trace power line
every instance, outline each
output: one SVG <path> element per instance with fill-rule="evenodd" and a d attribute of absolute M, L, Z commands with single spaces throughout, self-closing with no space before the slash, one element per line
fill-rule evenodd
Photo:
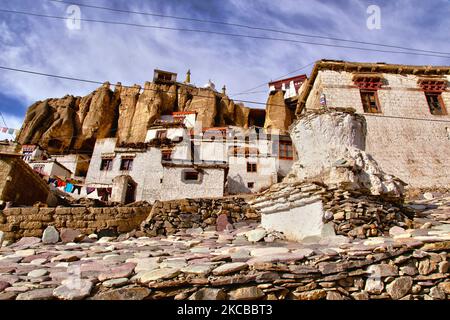
<path fill-rule="evenodd" d="M 97 84 L 105 84 L 102 82 L 96 81 L 64 76 L 55 75 L 51 74 L 32 71 L 21 69 L 0 66 L 0 69 L 8 70 L 13 71 L 30 74 L 68 80 L 75 81 L 85 82 Z M 400 119 L 413 120 L 418 120 L 436 122 L 450 122 L 450 120 L 419 118 L 407 117 L 397 116 L 379 115 L 375 114 L 365 113 L 362 115 L 367 116 L 380 117 Z M 266 105 L 266 103 L 247 100 L 240 100 L 232 99 L 235 101 L 251 103 L 260 104 Z M 161 92 L 171 92 L 166 90 L 160 90 L 148 88 L 141 88 L 143 91 L 147 90 Z M 111 86 L 119 86 L 125 88 L 134 88 L 134 86 L 118 85 L 111 84 Z M 197 96 L 207 98 L 213 98 L 210 96 L 195 95 Z M 286 105 L 270 104 L 276 106 L 284 106 Z"/>
<path fill-rule="evenodd" d="M 235 37 L 242 38 L 277 41 L 302 44 L 307 44 L 327 47 L 351 49 L 363 51 L 402 54 L 418 56 L 426 56 L 450 59 L 450 56 L 434 54 L 423 53 L 403 51 L 398 51 L 375 49 L 351 46 L 304 41 L 291 39 L 249 35 L 245 34 L 239 34 L 206 30 L 158 26 L 154 25 L 148 25 L 133 23 L 103 20 L 79 18 L 69 18 L 67 17 L 50 15 L 19 11 L 0 9 L 0 12 L 7 13 L 24 15 L 45 18 L 64 20 L 71 20 L 116 25 L 120 25 L 144 28 L 150 28 L 164 30 L 199 33 L 212 34 Z"/>
<path fill-rule="evenodd" d="M 158 13 L 147 12 L 127 10 L 101 6 L 83 4 L 71 1 L 53 0 L 47 0 L 49 1 L 61 4 L 78 5 L 76 6 L 104 10 L 115 12 L 125 13 L 172 19 L 196 22 L 222 25 L 243 28 L 254 30 L 265 31 L 289 35 L 312 38 L 323 39 L 343 42 L 360 44 L 377 46 L 391 48 L 437 54 L 450 55 L 450 53 L 413 48 L 394 45 L 383 44 L 372 42 L 345 39 L 334 37 L 308 34 L 270 28 L 266 28 L 241 24 L 219 21 L 203 19 L 183 17 L 170 15 L 166 15 Z"/>
<path fill-rule="evenodd" d="M 295 70 L 291 71 L 288 73 L 278 77 L 274 80 L 280 80 L 287 76 L 305 69 L 315 63 L 315 61 L 313 61 Z M 235 96 L 244 94 L 252 90 L 254 90 L 266 85 L 267 85 L 267 82 L 263 83 L 262 83 L 259 85 L 254 87 L 243 91 L 231 96 Z"/>
<path fill-rule="evenodd" d="M 23 73 L 24 73 L 60 79 L 87 83 L 103 85 L 105 83 L 99 81 L 83 79 L 79 78 L 63 76 L 52 74 L 33 71 L 27 70 L 8 67 L 0 66 L 0 69 Z M 247 100 L 242 100 L 232 99 L 235 101 L 245 103 L 249 103 L 262 105 L 266 105 L 266 103 L 262 102 Z M 147 88 L 141 88 L 141 90 L 148 91 L 161 92 L 165 92 L 170 93 L 170 91 L 166 90 Z M 130 86 L 119 84 L 121 85 L 115 84 L 109 84 L 112 86 L 117 87 L 130 88 L 134 88 L 134 86 Z M 212 96 L 200 95 L 194 95 L 203 98 L 213 98 Z M 276 104 L 270 104 L 276 106 L 283 106 Z"/>

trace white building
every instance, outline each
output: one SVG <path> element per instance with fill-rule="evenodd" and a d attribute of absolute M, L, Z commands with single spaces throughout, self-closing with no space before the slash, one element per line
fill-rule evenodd
<path fill-rule="evenodd" d="M 86 179 L 86 185 L 95 188 L 111 188 L 111 200 L 118 202 L 146 201 L 151 202 L 158 200 L 168 200 L 199 197 L 219 197 L 224 195 L 225 173 L 226 166 L 214 165 L 194 165 L 190 163 L 173 164 L 162 159 L 163 154 L 160 148 L 147 145 L 142 149 L 116 146 L 117 138 L 97 139 Z"/>
<path fill-rule="evenodd" d="M 69 178 L 73 176 L 73 171 L 69 168 L 60 162 L 55 158 L 50 157 L 47 152 L 36 145 L 23 145 L 22 148 L 22 159 L 35 171 L 39 173 L 44 176 L 53 177 Z"/>

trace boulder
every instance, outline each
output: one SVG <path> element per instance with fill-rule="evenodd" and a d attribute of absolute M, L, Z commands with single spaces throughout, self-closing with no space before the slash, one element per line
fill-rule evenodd
<path fill-rule="evenodd" d="M 80 231 L 68 228 L 62 228 L 60 234 L 61 240 L 63 243 L 67 243 L 74 242 L 82 237 L 82 233 Z"/>
<path fill-rule="evenodd" d="M 225 300 L 227 296 L 225 292 L 221 289 L 209 288 L 203 288 L 193 293 L 189 298 L 189 300 Z"/>
<path fill-rule="evenodd" d="M 59 299 L 64 300 L 80 300 L 88 296 L 91 292 L 93 287 L 93 283 L 88 280 L 77 278 L 70 278 L 62 281 L 62 284 L 53 291 L 53 295 Z"/>
<path fill-rule="evenodd" d="M 231 300 L 255 300 L 263 298 L 265 295 L 263 291 L 257 287 L 256 286 L 253 286 L 249 287 L 244 287 L 233 290 L 228 293 L 230 301 Z"/>
<path fill-rule="evenodd" d="M 142 287 L 125 287 L 127 288 L 122 288 L 108 291 L 100 293 L 91 298 L 93 300 L 142 300 L 146 298 L 150 295 L 151 291 L 150 289 Z"/>
<path fill-rule="evenodd" d="M 397 300 L 404 297 L 411 290 L 413 283 L 413 282 L 412 278 L 408 276 L 404 276 L 404 277 L 397 278 L 387 285 L 386 289 L 387 293 L 391 296 L 392 299 Z"/>
<path fill-rule="evenodd" d="M 56 228 L 52 226 L 48 226 L 44 231 L 42 237 L 42 242 L 45 244 L 54 244 L 58 242 L 59 240 L 59 234 Z"/>

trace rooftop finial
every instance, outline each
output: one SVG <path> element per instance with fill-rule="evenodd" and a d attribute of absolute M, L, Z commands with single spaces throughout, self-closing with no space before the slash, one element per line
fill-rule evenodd
<path fill-rule="evenodd" d="M 189 69 L 186 74 L 186 78 L 185 83 L 188 84 L 191 82 L 191 74 L 190 69 Z"/>

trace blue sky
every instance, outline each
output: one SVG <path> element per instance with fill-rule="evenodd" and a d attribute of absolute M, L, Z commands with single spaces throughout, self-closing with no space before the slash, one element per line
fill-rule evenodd
<path fill-rule="evenodd" d="M 220 90 L 225 83 L 230 96 L 269 81 L 321 58 L 358 61 L 432 65 L 450 65 L 450 58 L 444 58 L 372 52 L 263 40 L 238 38 L 215 35 L 101 24 L 81 21 L 81 30 L 69 30 L 64 21 L 42 18 L 0 13 L 0 65 L 74 77 L 130 85 L 151 80 L 155 68 L 177 72 L 182 80 L 187 69 L 191 69 L 193 83 L 203 86 L 210 78 Z M 293 32 L 328 36 L 446 52 L 450 52 L 450 4 L 449 0 L 339 1 L 283 0 L 279 1 L 221 0 L 127 0 L 72 0 L 81 3 L 137 11 L 141 11 L 280 29 Z M 66 94 L 85 95 L 95 89 L 96 85 L 47 78 L 0 70 L 0 108 L 9 126 L 19 128 L 27 107 L 36 101 L 51 97 L 61 97 Z M 82 18 L 121 21 L 181 28 L 190 28 L 330 43 L 335 42 L 284 35 L 227 26 L 111 12 L 81 7 Z M 61 16 L 65 16 L 68 5 L 46 0 L 0 0 L 0 8 Z M 381 10 L 381 30 L 369 30 L 366 25 L 368 15 L 366 11 L 369 5 L 378 5 Z M 266 102 L 268 92 L 235 96 L 241 99 Z M 309 75 L 311 66 L 303 71 Z M 254 91 L 265 91 L 265 86 Z"/>

